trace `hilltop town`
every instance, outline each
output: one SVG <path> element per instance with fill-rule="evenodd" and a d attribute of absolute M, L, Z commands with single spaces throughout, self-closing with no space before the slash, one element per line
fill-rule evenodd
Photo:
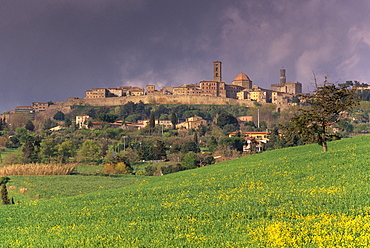
<path fill-rule="evenodd" d="M 251 80 L 246 74 L 242 73 L 238 74 L 230 84 L 228 84 L 222 81 L 222 61 L 215 61 L 213 64 L 213 80 L 207 81 L 200 81 L 199 84 L 186 84 L 175 87 L 167 86 L 159 90 L 155 90 L 155 85 L 146 85 L 145 89 L 140 87 L 128 86 L 124 86 L 117 88 L 97 88 L 86 91 L 86 99 L 97 99 L 113 97 L 155 95 L 170 96 L 168 95 L 183 96 L 192 96 L 213 97 L 228 98 L 249 101 L 255 101 L 261 103 L 271 103 L 280 105 L 285 104 L 290 104 L 296 94 L 302 93 L 302 84 L 298 82 L 287 82 L 285 69 L 280 69 L 280 84 L 271 84 L 271 89 L 264 89 L 256 85 L 253 85 Z"/>
<path fill-rule="evenodd" d="M 298 82 L 287 82 L 285 69 L 280 69 L 280 74 L 279 83 L 271 85 L 270 89 L 265 89 L 253 84 L 251 79 L 244 73 L 238 74 L 230 84 L 226 83 L 222 80 L 222 61 L 215 61 L 213 64 L 213 80 L 203 81 L 193 84 L 185 84 L 175 87 L 167 86 L 157 90 L 153 84 L 147 85 L 143 88 L 135 86 L 123 86 L 116 88 L 95 88 L 86 91 L 86 95 L 84 99 L 76 97 L 72 97 L 63 102 L 34 102 L 29 106 L 17 106 L 14 110 L 1 115 L 0 117 L 8 120 L 13 113 L 30 113 L 32 118 L 35 113 L 48 112 L 50 116 L 54 115 L 58 110 L 64 113 L 69 113 L 72 106 L 76 105 L 93 106 L 109 106 L 122 105 L 131 102 L 137 103 L 141 102 L 146 103 L 171 104 L 201 104 L 230 105 L 253 106 L 254 103 L 264 104 L 269 103 L 275 104 L 279 108 L 290 105 L 295 104 L 296 95 L 302 93 L 302 84 Z"/>

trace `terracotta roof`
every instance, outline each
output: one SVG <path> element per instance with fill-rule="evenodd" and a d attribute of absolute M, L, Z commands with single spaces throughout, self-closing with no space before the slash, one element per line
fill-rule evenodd
<path fill-rule="evenodd" d="M 241 80 L 245 81 L 249 81 L 250 80 L 248 76 L 246 74 L 242 73 L 238 74 L 235 78 L 234 81 L 241 81 Z"/>

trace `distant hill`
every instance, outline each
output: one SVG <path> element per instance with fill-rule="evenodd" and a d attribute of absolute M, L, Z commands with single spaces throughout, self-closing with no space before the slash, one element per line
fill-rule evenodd
<path fill-rule="evenodd" d="M 365 247 L 370 245 L 370 165 L 370 137 L 358 137 L 329 143 L 329 151 L 324 154 L 316 144 L 272 151 L 200 168 L 148 179 L 126 187 L 120 187 L 117 182 L 117 189 L 96 192 L 70 197 L 59 197 L 49 200 L 36 200 L 17 205 L 1 206 L 1 245 L 7 247 L 25 247 L 33 245 L 39 247 L 289 247 Z"/>

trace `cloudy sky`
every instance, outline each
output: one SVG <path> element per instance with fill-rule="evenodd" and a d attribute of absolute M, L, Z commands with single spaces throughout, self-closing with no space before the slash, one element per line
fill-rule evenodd
<path fill-rule="evenodd" d="M 288 81 L 301 81 L 305 93 L 312 88 L 312 72 L 319 76 L 327 74 L 331 82 L 353 80 L 369 83 L 370 35 L 370 1 L 365 0 L 210 0 L 15 0 L 0 0 L 0 113 L 22 105 L 29 105 L 34 101 L 63 101 L 72 96 L 83 97 L 88 89 L 104 87 L 118 87 L 124 85 L 144 86 L 153 83 L 159 88 L 170 85 L 177 86 L 186 83 L 198 83 L 202 80 L 212 80 L 213 61 L 220 60 L 223 64 L 223 81 L 229 83 L 241 72 L 247 74 L 254 83 L 261 87 L 270 88 L 270 83 L 279 83 L 279 69 L 285 67 Z"/>

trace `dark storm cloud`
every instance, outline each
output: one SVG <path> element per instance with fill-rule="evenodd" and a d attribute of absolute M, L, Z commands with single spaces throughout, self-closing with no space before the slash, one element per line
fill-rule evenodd
<path fill-rule="evenodd" d="M 158 88 L 167 85 L 175 86 L 186 83 L 197 83 L 201 80 L 212 79 L 212 62 L 220 59 L 223 63 L 223 80 L 229 84 L 240 71 L 246 73 L 257 85 L 268 88 L 270 84 L 277 82 L 279 69 L 283 67 L 287 69 L 288 80 L 302 82 L 308 90 L 312 72 L 329 73 L 331 80 L 357 80 L 366 82 L 370 41 L 369 3 L 365 1 L 339 1 L 327 0 L 291 1 L 286 0 L 236 1 L 219 1 L 133 0 L 115 1 L 111 0 L 59 1 L 34 0 L 28 1 L 0 1 L 0 101 L 0 112 L 13 109 L 18 105 L 29 105 L 33 101 L 59 101 L 74 96 L 84 97 L 85 90 L 100 87 L 115 87 L 123 85 L 137 85 L 156 84 Z"/>

